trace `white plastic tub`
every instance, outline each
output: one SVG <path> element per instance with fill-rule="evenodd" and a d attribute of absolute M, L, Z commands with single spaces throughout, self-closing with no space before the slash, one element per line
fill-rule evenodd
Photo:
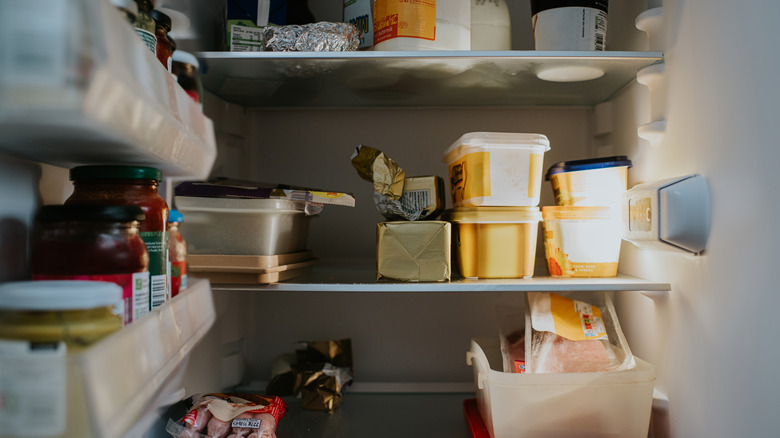
<path fill-rule="evenodd" d="M 545 255 L 551 276 L 562 277 L 614 277 L 617 273 L 622 238 L 620 223 L 615 217 L 614 212 L 608 207 L 552 206 L 542 207 Z"/>
<path fill-rule="evenodd" d="M 558 162 L 551 166 L 544 178 L 550 181 L 557 206 L 607 206 L 616 210 L 620 208 L 622 197 L 627 188 L 628 170 L 632 165 L 631 161 L 625 156 L 613 156 L 598 158 Z"/>
<path fill-rule="evenodd" d="M 539 205 L 542 176 L 543 154 L 550 149 L 548 138 L 541 134 L 484 132 L 471 132 L 463 135 L 444 152 L 444 162 L 447 163 L 451 185 L 452 203 L 454 207 L 505 206 L 530 207 Z"/>
<path fill-rule="evenodd" d="M 646 438 L 648 433 L 655 376 L 654 366 L 635 357 L 637 367 L 624 371 L 597 373 L 542 374 L 522 374 L 497 371 L 502 365 L 499 339 L 478 338 L 472 339 L 471 348 L 467 353 L 467 362 L 473 369 L 479 412 L 492 438 L 573 438 Z"/>
<path fill-rule="evenodd" d="M 235 255 L 268 255 L 292 253 L 306 250 L 311 216 L 304 214 L 304 203 L 279 199 L 254 199 L 197 197 L 175 196 L 176 208 L 185 216 L 181 226 L 181 231 L 187 242 L 188 254 Z"/>

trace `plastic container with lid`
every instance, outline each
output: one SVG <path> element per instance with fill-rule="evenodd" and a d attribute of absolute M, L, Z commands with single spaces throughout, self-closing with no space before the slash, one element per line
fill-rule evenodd
<path fill-rule="evenodd" d="M 471 50 L 470 20 L 471 0 L 445 0 L 422 2 L 414 2 L 391 0 L 374 0 L 373 20 L 374 24 L 374 43 L 373 50 L 386 51 L 400 50 L 405 51 L 430 50 Z"/>
<path fill-rule="evenodd" d="M 145 215 L 138 206 L 107 206 L 51 205 L 41 207 L 36 215 L 35 230 L 31 253 L 32 279 L 37 280 L 87 280 L 112 282 L 120 286 L 123 292 L 118 311 L 123 317 L 124 324 L 128 324 L 148 312 L 149 259 L 145 244 L 140 236 L 138 228 Z"/>
<path fill-rule="evenodd" d="M 62 280 L 51 281 L 12 282 L 0 285 L 0 339 L 21 340 L 36 343 L 51 343 L 64 342 L 69 351 L 78 351 L 121 329 L 122 319 L 115 311 L 115 306 L 121 301 L 122 291 L 118 285 L 110 282 Z"/>
<path fill-rule="evenodd" d="M 455 224 L 454 241 L 457 248 L 457 257 L 459 269 L 463 276 L 469 278 L 525 278 L 533 276 L 539 220 L 542 218 L 538 207 L 469 207 L 457 208 L 446 214 L 447 219 Z"/>
<path fill-rule="evenodd" d="M 187 237 L 187 254 L 231 255 L 269 255 L 299 252 L 306 250 L 310 221 L 313 216 L 305 214 L 305 203 L 279 199 L 252 199 L 185 196 L 175 196 L 175 202 L 178 210 L 187 216 L 187 220 L 182 225 L 182 231 Z"/>
<path fill-rule="evenodd" d="M 544 224 L 544 240 L 545 254 L 550 275 L 558 277 L 614 277 L 617 273 L 622 238 L 619 224 L 610 207 L 556 206 L 541 207 Z"/>
<path fill-rule="evenodd" d="M 487 132 L 473 132 L 465 134 L 448 148 L 444 153 L 444 160 L 448 165 L 451 187 L 452 203 L 454 207 L 473 206 L 535 206 L 539 204 L 542 179 L 544 153 L 550 149 L 549 140 L 543 134 Z"/>
<path fill-rule="evenodd" d="M 169 258 L 171 266 L 170 273 L 170 283 L 171 297 L 177 296 L 180 291 L 187 288 L 187 252 L 186 243 L 180 231 L 180 225 L 183 221 L 183 215 L 176 210 L 170 210 L 168 221 L 169 245 Z"/>
<path fill-rule="evenodd" d="M 149 296 L 150 310 L 160 306 L 170 298 L 168 287 L 168 239 L 167 228 L 168 206 L 165 200 L 158 194 L 158 185 L 162 178 L 162 172 L 155 168 L 138 166 L 97 165 L 93 166 L 79 166 L 70 170 L 70 178 L 74 184 L 74 190 L 70 197 L 65 201 L 65 205 L 132 205 L 140 207 L 145 215 L 145 219 L 139 226 L 140 234 L 147 248 L 149 256 Z"/>
<path fill-rule="evenodd" d="M 551 166 L 544 177 L 551 182 L 556 204 L 560 206 L 605 206 L 618 209 L 622 201 L 622 197 L 627 188 L 627 180 L 628 170 L 632 165 L 631 161 L 625 155 L 559 162 Z"/>

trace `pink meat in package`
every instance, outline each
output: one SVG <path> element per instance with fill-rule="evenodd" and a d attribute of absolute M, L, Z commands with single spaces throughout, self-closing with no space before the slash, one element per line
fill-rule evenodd
<path fill-rule="evenodd" d="M 193 404 L 189 411 L 179 422 L 169 421 L 166 429 L 173 437 L 180 438 L 276 438 L 276 426 L 287 411 L 286 405 L 280 397 L 251 394 L 232 394 L 212 393 L 193 396 Z"/>

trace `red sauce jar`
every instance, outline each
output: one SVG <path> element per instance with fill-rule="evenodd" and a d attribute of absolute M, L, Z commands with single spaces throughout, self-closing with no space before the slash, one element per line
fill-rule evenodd
<path fill-rule="evenodd" d="M 74 190 L 70 197 L 65 201 L 65 205 L 133 205 L 141 208 L 146 218 L 139 227 L 140 235 L 146 245 L 149 256 L 149 297 L 150 309 L 154 309 L 170 299 L 168 287 L 168 239 L 167 228 L 168 206 L 165 200 L 158 194 L 158 185 L 162 178 L 162 172 L 157 168 L 137 166 L 97 165 L 95 166 L 80 166 L 70 170 L 70 178 L 74 184 Z"/>
<path fill-rule="evenodd" d="M 144 242 L 139 233 L 139 225 L 144 219 L 144 214 L 138 206 L 101 206 L 51 205 L 41 207 L 36 216 L 35 231 L 31 254 L 32 275 L 34 280 L 81 280 L 106 281 L 118 284 L 122 289 L 122 305 L 118 311 L 126 325 L 148 312 L 149 256 Z"/>
<path fill-rule="evenodd" d="M 172 72 L 172 62 L 173 46 L 167 35 L 171 30 L 172 22 L 169 16 L 158 10 L 152 10 L 151 15 L 156 24 L 155 28 L 156 46 L 156 55 L 158 59 L 166 68 L 168 72 Z"/>
<path fill-rule="evenodd" d="M 186 243 L 180 231 L 179 225 L 183 220 L 183 215 L 176 210 L 170 210 L 168 223 L 169 243 L 169 258 L 171 266 L 170 273 L 170 283 L 171 297 L 177 296 L 180 291 L 187 288 L 187 282 Z"/>

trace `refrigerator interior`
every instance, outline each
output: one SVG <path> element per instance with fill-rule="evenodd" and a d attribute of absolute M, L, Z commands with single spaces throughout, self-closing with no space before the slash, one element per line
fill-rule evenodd
<path fill-rule="evenodd" d="M 650 88 L 633 79 L 603 103 L 575 105 L 530 105 L 522 101 L 489 105 L 406 105 L 387 96 L 375 106 L 265 106 L 263 102 L 234 104 L 213 90 L 206 93 L 203 110 L 214 126 L 217 153 L 210 175 L 310 186 L 353 193 L 357 201 L 355 208 L 328 206 L 312 221 L 309 242 L 320 272 L 356 272 L 360 281 L 372 282 L 375 259 L 375 226 L 382 219 L 373 205 L 370 184 L 359 178 L 349 160 L 354 148 L 361 143 L 383 150 L 410 175 L 447 175 L 442 152 L 464 133 L 476 131 L 534 132 L 548 135 L 552 149 L 544 155 L 544 169 L 558 161 L 625 153 L 633 161 L 628 185 L 695 173 L 706 176 L 712 199 L 712 227 L 707 249 L 700 255 L 641 248 L 623 242 L 620 273 L 671 286 L 671 291 L 647 292 L 632 290 L 614 292 L 621 324 L 634 354 L 656 366 L 656 396 L 651 432 L 655 436 L 772 436 L 780 382 L 772 373 L 780 351 L 773 346 L 772 310 L 780 306 L 770 264 L 780 235 L 771 232 L 777 209 L 772 174 L 780 156 L 772 126 L 780 96 L 772 75 L 778 63 L 775 45 L 780 6 L 754 2 L 651 0 L 610 3 L 608 51 L 663 51 L 664 71 Z M 380 291 L 247 288 L 212 285 L 215 323 L 190 354 L 179 385 L 189 394 L 238 388 L 262 390 L 277 356 L 294 350 L 296 340 L 352 338 L 356 380 L 343 407 L 369 406 L 373 400 L 359 398 L 371 393 L 424 394 L 431 400 L 392 398 L 379 407 L 396 412 L 441 406 L 411 422 L 421 436 L 467 436 L 460 402 L 473 394 L 472 372 L 464 359 L 471 337 L 496 335 L 496 308 L 522 301 L 522 293 L 506 290 L 417 290 L 401 285 Z M 0 283 L 28 278 L 29 237 L 34 213 L 40 205 L 63 202 L 70 190 L 66 166 L 18 156 L 13 147 L 5 145 L 0 157 Z M 188 8 L 199 39 L 180 41 L 180 47 L 194 52 L 218 50 L 216 22 L 223 2 L 189 2 Z M 528 4 L 511 1 L 513 50 L 533 50 Z M 642 12 L 661 7 L 661 28 L 652 41 L 634 22 Z M 309 2 L 317 20 L 339 21 L 342 7 L 337 0 Z M 396 435 L 376 417 L 367 417 L 366 424 L 352 425 L 353 434 L 381 425 L 382 431 L 371 436 Z M 176 180 L 202 175 L 189 166 L 164 187 L 169 203 Z M 541 205 L 554 205 L 549 183 L 543 183 Z M 541 245 L 537 251 L 536 272 L 546 276 Z M 589 87 L 585 83 L 570 87 L 573 101 Z M 333 429 L 347 434 L 350 424 L 339 417 Z M 745 371 L 723 366 L 723 362 L 747 364 Z M 301 415 L 286 419 L 305 423 L 312 418 Z M 154 428 L 149 436 L 165 436 Z"/>

